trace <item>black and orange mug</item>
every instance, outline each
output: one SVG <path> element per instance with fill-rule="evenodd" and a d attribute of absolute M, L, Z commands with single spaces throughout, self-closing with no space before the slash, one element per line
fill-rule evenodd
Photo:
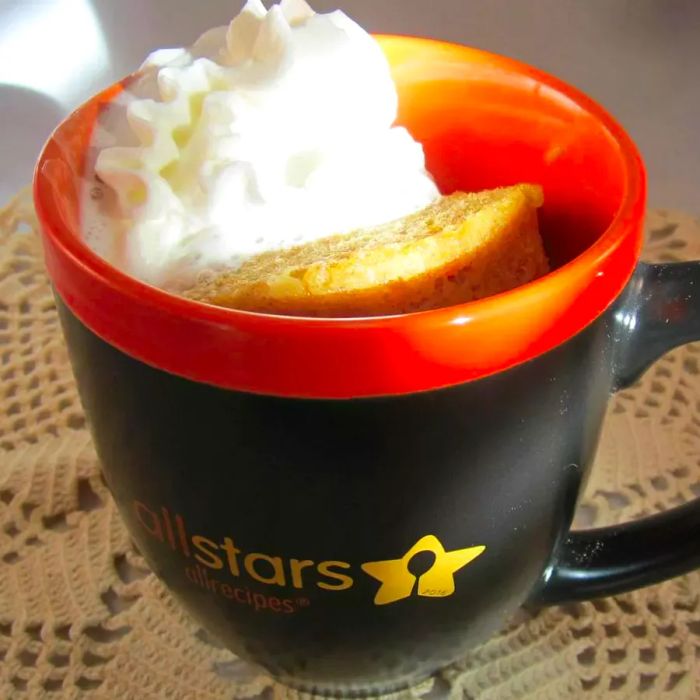
<path fill-rule="evenodd" d="M 332 320 L 280 317 L 216 308 L 173 296 L 132 279 L 93 254 L 80 239 L 80 178 L 96 115 L 122 88 L 112 87 L 78 110 L 56 130 L 42 153 L 35 175 L 35 201 L 43 232 L 46 259 L 78 385 L 109 487 L 142 554 L 184 607 L 234 652 L 263 666 L 285 684 L 331 695 L 359 695 L 396 689 L 419 680 L 492 634 L 524 602 L 545 604 L 614 594 L 679 574 L 700 565 L 700 504 L 694 503 L 630 524 L 589 531 L 570 531 L 576 501 L 593 458 L 608 397 L 668 349 L 700 337 L 700 268 L 697 264 L 639 265 L 645 197 L 644 167 L 629 137 L 602 109 L 576 90 L 526 65 L 472 49 L 428 40 L 380 36 L 400 93 L 400 120 L 424 146 L 430 170 L 444 193 L 530 181 L 544 185 L 545 203 L 539 222 L 554 271 L 540 280 L 485 300 L 406 316 Z"/>

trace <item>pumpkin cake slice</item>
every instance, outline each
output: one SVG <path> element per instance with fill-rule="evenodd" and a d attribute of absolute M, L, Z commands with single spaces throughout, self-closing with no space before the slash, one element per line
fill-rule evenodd
<path fill-rule="evenodd" d="M 535 185 L 523 184 L 475 193 L 457 193 L 443 197 L 420 211 L 389 223 L 328 237 L 292 248 L 259 254 L 235 269 L 221 272 L 184 293 L 189 298 L 220 306 L 272 314 L 326 317 L 355 317 L 400 314 L 448 306 L 482 298 L 517 287 L 547 273 L 549 268 L 538 229 L 537 212 L 543 201 L 542 189 Z"/>

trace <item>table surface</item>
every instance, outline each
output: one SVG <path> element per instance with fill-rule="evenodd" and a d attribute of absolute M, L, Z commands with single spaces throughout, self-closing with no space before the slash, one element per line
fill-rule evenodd
<path fill-rule="evenodd" d="M 640 146 L 649 169 L 651 206 L 680 209 L 700 215 L 700 79 L 697 72 L 700 65 L 700 2 L 694 0 L 343 0 L 342 8 L 371 31 L 426 35 L 472 45 L 527 61 L 578 86 L 607 107 L 620 120 Z M 29 181 L 34 160 L 44 139 L 61 118 L 92 93 L 137 67 L 151 48 L 189 43 L 208 27 L 225 23 L 237 9 L 237 2 L 226 0 L 81 0 L 0 0 L 0 163 L 0 202 Z M 336 8 L 341 0 L 316 0 L 313 4 L 319 12 Z"/>

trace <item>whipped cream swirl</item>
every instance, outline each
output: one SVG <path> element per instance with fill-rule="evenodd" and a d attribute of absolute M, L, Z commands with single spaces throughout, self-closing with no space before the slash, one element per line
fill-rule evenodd
<path fill-rule="evenodd" d="M 267 11 L 260 0 L 250 0 L 229 26 L 209 30 L 189 49 L 162 49 L 150 55 L 127 89 L 102 115 L 94 136 L 95 172 L 110 190 L 97 210 L 93 204 L 85 209 L 86 240 L 115 265 L 144 281 L 167 288 L 187 286 L 200 271 L 236 266 L 251 256 L 402 217 L 428 204 L 440 195 L 427 170 L 422 148 L 404 128 L 393 126 L 397 112 L 397 95 L 387 62 L 377 42 L 341 11 L 318 15 L 302 0 L 284 0 Z M 106 221 L 92 226 L 99 213 Z"/>

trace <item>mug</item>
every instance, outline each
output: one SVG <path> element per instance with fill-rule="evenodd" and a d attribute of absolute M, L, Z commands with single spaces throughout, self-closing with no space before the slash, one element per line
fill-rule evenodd
<path fill-rule="evenodd" d="M 101 108 L 124 88 L 117 84 L 76 111 L 53 133 L 38 162 L 33 188 L 48 268 L 79 389 L 108 485 L 133 538 L 152 568 L 191 615 L 234 652 L 259 664 L 289 686 L 332 696 L 356 696 L 400 689 L 428 675 L 494 633 L 518 607 L 611 595 L 677 575 L 700 565 L 700 507 L 697 502 L 629 524 L 588 531 L 571 531 L 575 506 L 593 458 L 608 396 L 631 382 L 664 351 L 700 337 L 699 264 L 640 265 L 645 189 L 644 168 L 634 144 L 610 116 L 580 92 L 526 65 L 470 48 L 423 39 L 379 36 L 400 94 L 399 121 L 424 145 L 428 165 L 443 193 L 530 181 L 542 185 L 546 196 L 539 222 L 553 271 L 541 279 L 500 295 L 458 306 L 400 316 L 345 319 L 282 317 L 217 308 L 168 294 L 129 277 L 98 257 L 80 239 L 80 187 L 93 127 Z"/>

